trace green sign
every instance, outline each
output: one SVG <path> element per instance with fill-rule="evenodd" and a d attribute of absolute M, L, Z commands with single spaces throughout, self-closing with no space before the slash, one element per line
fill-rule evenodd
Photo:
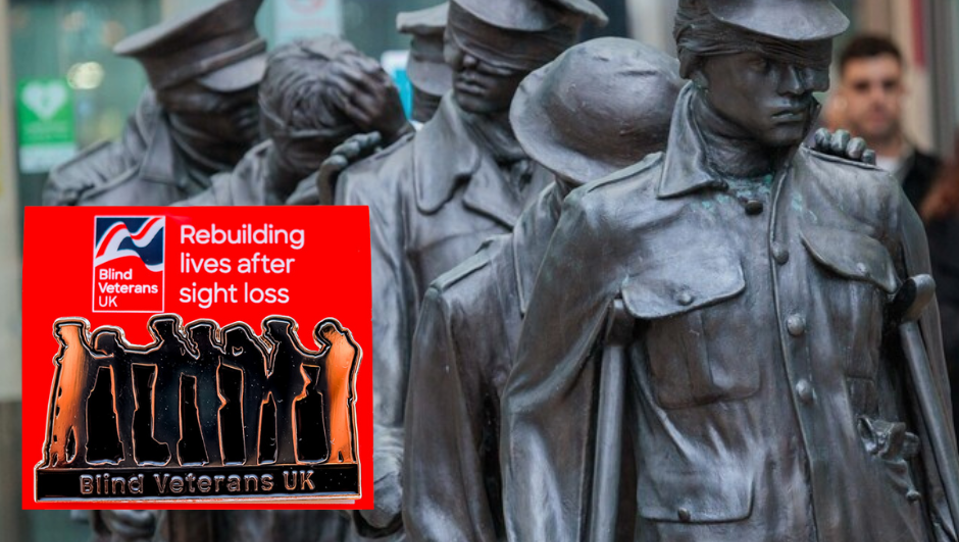
<path fill-rule="evenodd" d="M 19 81 L 17 88 L 17 118 L 18 122 L 20 171 L 24 173 L 45 173 L 54 166 L 71 158 L 76 152 L 73 97 L 71 89 L 64 79 L 30 79 Z"/>

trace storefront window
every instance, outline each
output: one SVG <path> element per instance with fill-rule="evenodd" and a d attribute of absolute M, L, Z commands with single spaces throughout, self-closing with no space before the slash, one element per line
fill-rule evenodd
<path fill-rule="evenodd" d="M 146 82 L 145 75 L 136 63 L 112 54 L 112 47 L 125 36 L 157 22 L 160 17 L 159 0 L 11 0 L 9 21 L 12 57 L 13 85 L 20 88 L 32 81 L 41 81 L 41 87 L 52 79 L 64 80 L 72 101 L 75 149 L 81 149 L 100 140 L 114 138 L 120 133 L 127 115 L 134 109 Z M 32 157 L 21 155 L 19 162 L 20 177 L 19 190 L 21 203 L 25 205 L 39 205 L 45 173 L 43 164 L 29 162 Z M 46 102 L 60 97 L 50 85 Z M 25 143 L 22 135 L 18 139 L 19 146 Z"/>

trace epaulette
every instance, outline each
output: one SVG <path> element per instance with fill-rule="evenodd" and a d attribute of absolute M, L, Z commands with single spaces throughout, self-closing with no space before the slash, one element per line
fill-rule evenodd
<path fill-rule="evenodd" d="M 486 249 L 497 239 L 495 237 L 487 240 L 483 243 L 475 254 L 451 270 L 439 276 L 431 285 L 432 288 L 442 293 L 471 275 L 479 271 L 488 266 L 490 262 Z"/>
<path fill-rule="evenodd" d="M 585 194 L 607 185 L 633 178 L 653 168 L 662 162 L 664 155 L 661 151 L 647 155 L 639 162 L 585 185 L 581 189 Z"/>
<path fill-rule="evenodd" d="M 875 165 L 838 156 L 821 152 L 804 145 L 800 147 L 812 157 L 821 160 L 837 164 L 854 166 L 864 170 L 882 172 L 882 169 Z"/>
<path fill-rule="evenodd" d="M 69 159 L 53 167 L 50 172 L 52 176 L 59 175 L 71 167 L 78 164 L 78 163 L 108 150 L 112 142 L 110 141 L 101 141 L 82 150 Z"/>

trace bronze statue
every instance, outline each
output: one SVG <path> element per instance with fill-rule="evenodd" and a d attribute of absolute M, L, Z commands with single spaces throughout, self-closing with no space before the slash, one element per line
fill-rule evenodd
<path fill-rule="evenodd" d="M 508 109 L 517 88 L 526 75 L 549 62 L 575 42 L 577 29 L 587 16 L 602 17 L 595 6 L 588 1 L 562 2 L 535 0 L 455 0 L 450 3 L 446 37 L 446 58 L 454 72 L 453 91 L 443 98 L 439 111 L 416 135 L 346 170 L 336 185 L 337 204 L 370 206 L 372 246 L 374 367 L 375 473 L 375 511 L 361 511 L 355 515 L 362 534 L 381 535 L 400 530 L 402 441 L 410 345 L 420 300 L 431 280 L 468 258 L 488 235 L 510 231 L 522 211 L 551 180 L 548 172 L 533 163 L 517 144 L 508 121 Z"/>
<path fill-rule="evenodd" d="M 414 12 L 404 12 L 397 15 L 397 31 L 412 35 L 407 71 L 413 90 L 411 120 L 417 129 L 434 116 L 439 107 L 441 98 L 452 88 L 452 70 L 443 57 L 444 37 L 449 4 L 445 3 L 434 7 Z M 316 178 L 316 185 L 320 195 L 319 204 L 334 204 L 335 185 L 340 175 L 347 167 L 380 151 L 394 141 L 384 139 L 379 132 L 354 135 L 334 149 L 323 163 Z M 287 204 L 310 204 L 315 203 L 299 197 L 305 187 L 300 187 Z"/>
<path fill-rule="evenodd" d="M 414 12 L 400 13 L 397 17 L 397 31 L 412 36 L 407 72 L 413 91 L 412 120 L 423 124 L 432 118 L 439 107 L 441 98 L 451 89 L 453 78 L 452 68 L 445 61 L 443 53 L 444 45 L 444 35 L 448 16 L 449 2 L 434 7 Z"/>
<path fill-rule="evenodd" d="M 361 54 L 347 41 L 328 36 L 309 41 L 298 41 L 279 47 L 268 56 L 266 72 L 259 89 L 259 101 L 265 141 L 251 149 L 232 172 L 214 175 L 209 189 L 176 205 L 280 205 L 292 198 L 296 204 L 318 204 L 315 174 L 333 149 L 354 134 L 376 129 L 390 143 L 412 130 L 404 116 L 398 92 L 392 82 L 375 61 Z M 352 88 L 352 99 L 368 106 L 372 114 L 358 114 L 356 107 L 347 107 L 343 101 L 340 81 L 353 76 L 358 82 Z"/>
<path fill-rule="evenodd" d="M 665 149 L 673 105 L 682 86 L 677 61 L 634 40 L 605 38 L 579 44 L 525 79 L 512 103 L 511 122 L 518 140 L 528 155 L 555 175 L 555 182 L 523 213 L 512 233 L 489 240 L 479 253 L 434 281 L 426 293 L 413 342 L 405 428 L 404 487 L 404 526 L 413 540 L 505 540 L 498 455 L 500 400 L 504 384 L 511 369 L 522 318 L 539 265 L 560 214 L 563 199 L 572 189 L 641 161 L 645 155 Z"/>
<path fill-rule="evenodd" d="M 259 140 L 257 86 L 264 72 L 266 43 L 256 32 L 254 18 L 262 0 L 219 0 L 213 4 L 190 12 L 121 40 L 114 49 L 116 54 L 136 58 L 146 70 L 150 85 L 119 141 L 98 144 L 52 170 L 44 190 L 44 205 L 166 205 L 208 189 L 212 174 L 231 170 L 247 150 Z"/>
<path fill-rule="evenodd" d="M 683 76 L 691 81 L 679 95 L 666 152 L 574 192 L 567 201 L 531 295 L 513 369 L 504 392 L 500 454 L 508 536 L 514 541 L 613 540 L 619 524 L 634 521 L 633 540 L 768 541 L 955 540 L 955 438 L 946 422 L 948 389 L 937 312 L 925 280 L 913 276 L 929 272 L 928 253 L 921 223 L 894 180 L 872 166 L 825 155 L 800 146 L 819 109 L 812 93 L 828 88 L 832 41 L 849 23 L 829 0 L 680 0 L 675 29 Z M 624 486 L 635 495 L 636 509 L 616 517 L 616 504 Z"/>

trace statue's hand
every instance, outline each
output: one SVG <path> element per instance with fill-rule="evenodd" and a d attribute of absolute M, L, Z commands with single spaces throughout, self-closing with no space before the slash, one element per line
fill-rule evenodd
<path fill-rule="evenodd" d="M 344 113 L 365 131 L 379 131 L 387 142 L 393 142 L 412 129 L 406 118 L 399 92 L 392 79 L 374 59 L 358 55 L 344 55 L 333 61 L 330 71 L 332 85 L 337 91 L 339 104 Z"/>
<path fill-rule="evenodd" d="M 812 149 L 818 152 L 872 165 L 876 164 L 876 153 L 867 147 L 866 143 L 862 138 L 854 137 L 846 130 L 838 130 L 834 133 L 825 128 L 820 128 L 814 135 L 814 143 Z"/>
<path fill-rule="evenodd" d="M 392 447 L 384 452 L 374 451 L 374 469 L 376 476 L 374 483 L 374 509 L 359 511 L 362 518 L 374 529 L 385 534 L 392 532 L 399 528 L 401 521 L 402 488 L 401 484 L 402 454 L 396 449 Z"/>
<path fill-rule="evenodd" d="M 113 540 L 133 541 L 145 541 L 151 539 L 156 529 L 156 512 L 148 510 L 139 511 L 129 510 L 105 510 L 100 512 L 100 517 L 108 531 L 113 535 Z"/>
<path fill-rule="evenodd" d="M 334 204 L 336 182 L 342 172 L 351 165 L 365 158 L 374 154 L 380 149 L 382 138 L 378 132 L 354 135 L 335 148 L 321 166 L 317 178 L 317 186 L 319 193 L 319 205 L 330 205 Z"/>

